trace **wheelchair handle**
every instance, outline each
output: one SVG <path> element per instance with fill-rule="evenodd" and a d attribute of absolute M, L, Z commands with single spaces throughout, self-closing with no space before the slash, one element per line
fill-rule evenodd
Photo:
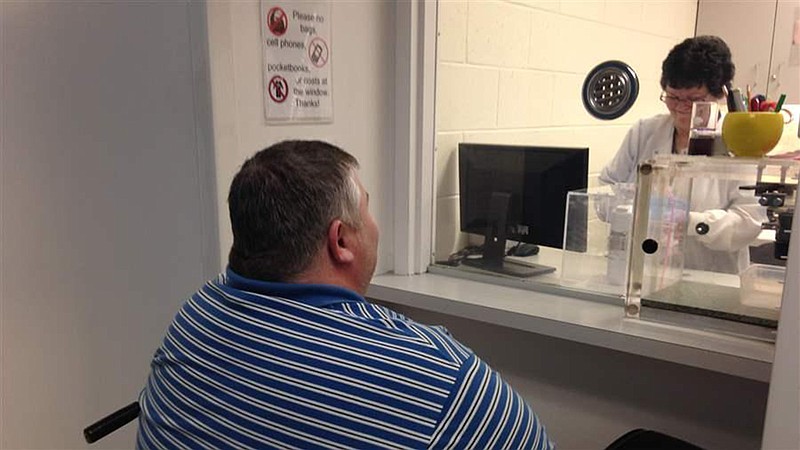
<path fill-rule="evenodd" d="M 90 444 L 99 440 L 137 418 L 140 412 L 140 407 L 138 401 L 130 404 L 111 414 L 89 426 L 84 429 L 84 435 L 86 442 Z"/>

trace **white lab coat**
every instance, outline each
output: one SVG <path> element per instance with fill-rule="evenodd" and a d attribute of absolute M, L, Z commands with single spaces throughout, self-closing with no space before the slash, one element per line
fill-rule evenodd
<path fill-rule="evenodd" d="M 600 181 L 607 184 L 624 183 L 634 183 L 636 179 L 636 172 L 640 163 L 652 158 L 656 154 L 672 154 L 674 128 L 672 119 L 669 114 L 664 114 L 637 121 L 629 130 L 614 158 L 601 170 Z"/>
<path fill-rule="evenodd" d="M 693 183 L 687 242 L 684 248 L 685 256 L 685 267 L 718 272 L 737 273 L 748 267 L 750 258 L 748 246 L 754 242 L 761 230 L 761 224 L 766 220 L 766 209 L 758 204 L 753 192 L 738 190 L 739 183 L 714 179 L 695 179 Z M 605 183 L 632 183 L 636 181 L 637 169 L 640 163 L 652 158 L 656 154 L 672 154 L 674 128 L 672 119 L 668 113 L 637 121 L 629 131 L 616 155 L 601 171 L 600 180 Z M 694 227 L 701 222 L 709 224 L 709 233 L 698 236 Z"/>

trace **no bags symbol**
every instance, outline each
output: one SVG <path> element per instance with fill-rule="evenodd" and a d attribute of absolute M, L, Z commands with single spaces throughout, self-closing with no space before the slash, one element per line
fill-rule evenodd
<path fill-rule="evenodd" d="M 272 7 L 267 14 L 267 25 L 271 33 L 277 36 L 281 36 L 288 30 L 288 18 L 284 10 L 279 7 Z"/>

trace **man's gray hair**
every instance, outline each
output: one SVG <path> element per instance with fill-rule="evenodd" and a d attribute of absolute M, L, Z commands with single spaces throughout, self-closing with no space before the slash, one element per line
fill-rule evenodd
<path fill-rule="evenodd" d="M 362 226 L 360 211 L 361 190 L 356 180 L 357 161 L 353 156 L 337 147 L 323 141 L 284 141 L 264 149 L 245 162 L 233 180 L 228 198 L 234 242 L 229 257 L 230 269 L 244 277 L 267 281 L 289 281 L 307 269 L 324 245 L 331 222 L 337 218 L 354 227 Z"/>
<path fill-rule="evenodd" d="M 350 173 L 347 178 L 348 182 L 344 194 L 338 197 L 341 201 L 339 206 L 337 215 L 341 220 L 349 225 L 359 228 L 362 226 L 361 213 L 360 215 L 361 190 L 356 180 L 355 168 L 352 168 Z"/>

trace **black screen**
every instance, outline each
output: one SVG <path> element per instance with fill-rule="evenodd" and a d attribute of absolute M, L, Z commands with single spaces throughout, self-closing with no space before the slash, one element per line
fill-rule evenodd
<path fill-rule="evenodd" d="M 568 191 L 586 188 L 588 175 L 588 148 L 572 148 L 460 143 L 459 148 L 459 163 L 460 211 L 461 231 L 478 234 L 485 234 L 492 223 L 504 223 L 505 238 L 524 242 L 558 248 L 563 247 L 565 205 Z M 498 208 L 497 195 L 502 196 L 507 207 L 505 220 L 492 216 L 497 214 Z"/>

